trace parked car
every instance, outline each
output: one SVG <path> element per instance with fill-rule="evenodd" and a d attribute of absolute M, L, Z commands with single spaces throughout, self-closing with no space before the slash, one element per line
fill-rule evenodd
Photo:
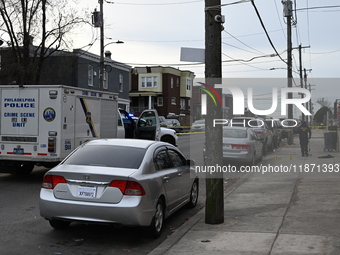
<path fill-rule="evenodd" d="M 183 132 L 183 129 L 180 123 L 177 119 L 166 119 L 166 124 L 167 128 L 170 128 L 176 131 L 176 133 L 179 133 Z"/>
<path fill-rule="evenodd" d="M 272 151 L 273 149 L 273 135 L 269 128 L 263 119 L 259 118 L 251 117 L 233 117 L 229 122 L 228 126 L 237 127 L 237 126 L 242 127 L 248 127 L 252 128 L 262 141 L 264 145 L 263 148 L 263 155 L 266 155 L 267 151 Z"/>
<path fill-rule="evenodd" d="M 194 121 L 191 127 L 190 132 L 206 131 L 205 130 L 205 119 L 200 119 L 202 120 L 198 120 Z"/>
<path fill-rule="evenodd" d="M 223 127 L 223 160 L 235 161 L 241 163 L 245 163 L 249 165 L 255 165 L 256 161 L 261 161 L 263 156 L 263 144 L 261 140 L 252 128 L 234 127 Z"/>
<path fill-rule="evenodd" d="M 279 120 L 271 119 L 266 119 L 265 121 L 267 124 L 268 128 L 272 131 L 273 137 L 273 148 L 277 148 L 280 144 L 282 139 L 282 126 Z"/>
<path fill-rule="evenodd" d="M 161 127 L 166 127 L 167 126 L 166 119 L 164 116 L 159 116 L 159 119 Z"/>
<path fill-rule="evenodd" d="M 182 206 L 196 207 L 199 181 L 195 178 L 194 161 L 186 159 L 176 147 L 164 142 L 135 139 L 99 139 L 90 141 L 78 147 L 63 161 L 57 166 L 46 173 L 44 177 L 40 193 L 40 215 L 48 220 L 51 226 L 56 229 L 65 229 L 74 221 L 98 223 L 118 224 L 138 226 L 148 226 L 155 237 L 160 236 L 164 220 Z"/>

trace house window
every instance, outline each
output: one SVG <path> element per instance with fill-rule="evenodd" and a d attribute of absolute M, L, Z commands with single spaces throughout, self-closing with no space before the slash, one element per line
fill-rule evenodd
<path fill-rule="evenodd" d="M 121 74 L 119 74 L 119 92 L 123 92 L 123 75 Z"/>
<path fill-rule="evenodd" d="M 190 110 L 190 99 L 188 99 L 188 110 Z"/>
<path fill-rule="evenodd" d="M 103 89 L 106 89 L 107 91 L 108 87 L 108 72 L 106 71 L 104 71 L 103 84 Z"/>
<path fill-rule="evenodd" d="M 156 76 L 154 77 L 141 77 L 141 87 L 144 88 L 150 88 L 157 87 L 157 78 Z"/>
<path fill-rule="evenodd" d="M 186 83 L 187 91 L 190 91 L 192 86 L 192 80 L 188 79 L 187 79 Z"/>
<path fill-rule="evenodd" d="M 181 98 L 180 101 L 180 110 L 185 110 L 186 108 L 186 102 L 185 98 Z"/>
<path fill-rule="evenodd" d="M 171 89 L 172 89 L 174 84 L 174 80 L 172 76 L 170 81 Z"/>
<path fill-rule="evenodd" d="M 176 105 L 176 97 L 171 97 L 171 103 L 172 105 Z"/>
<path fill-rule="evenodd" d="M 94 72 L 93 67 L 92 65 L 88 65 L 88 86 L 93 86 L 93 80 Z"/>
<path fill-rule="evenodd" d="M 176 86 L 179 87 L 180 83 L 179 77 L 178 79 L 177 77 Z"/>
<path fill-rule="evenodd" d="M 163 97 L 157 97 L 157 106 L 161 107 L 162 105 L 163 107 Z"/>

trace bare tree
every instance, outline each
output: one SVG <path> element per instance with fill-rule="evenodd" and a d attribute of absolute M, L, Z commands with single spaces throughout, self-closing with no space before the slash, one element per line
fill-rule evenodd
<path fill-rule="evenodd" d="M 331 103 L 327 100 L 323 98 L 318 98 L 316 102 L 322 106 L 323 107 L 328 107 L 328 109 L 331 105 Z"/>
<path fill-rule="evenodd" d="M 55 52 L 59 50 L 69 49 L 71 44 L 68 37 L 72 30 L 86 23 L 77 10 L 71 8 L 70 1 L 64 0 L 46 1 L 48 0 L 0 0 L 0 14 L 2 18 L 0 25 L 1 36 L 8 39 L 8 44 L 12 51 L 11 58 L 16 79 L 18 84 L 30 84 L 32 83 L 39 84 L 41 74 L 44 61 Z"/>

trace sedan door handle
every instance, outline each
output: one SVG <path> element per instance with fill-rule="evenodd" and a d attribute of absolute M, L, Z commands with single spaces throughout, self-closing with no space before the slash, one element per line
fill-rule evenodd
<path fill-rule="evenodd" d="M 183 173 L 178 173 L 178 177 L 179 175 L 181 178 L 182 174 Z"/>
<path fill-rule="evenodd" d="M 167 181 L 171 178 L 168 176 L 164 176 L 163 180 L 164 179 L 166 181 Z"/>

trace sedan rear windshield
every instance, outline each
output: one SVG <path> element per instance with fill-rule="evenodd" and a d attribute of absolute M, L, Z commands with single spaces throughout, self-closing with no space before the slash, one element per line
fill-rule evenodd
<path fill-rule="evenodd" d="M 242 119 L 233 119 L 231 122 L 231 126 L 240 127 L 262 127 L 264 123 L 260 121 L 256 120 Z"/>
<path fill-rule="evenodd" d="M 140 148 L 106 145 L 85 145 L 84 147 L 80 148 L 75 152 L 67 159 L 62 164 L 76 165 L 99 166 L 108 167 L 127 168 L 138 169 L 145 155 L 146 149 Z"/>
<path fill-rule="evenodd" d="M 246 130 L 242 130 L 234 129 L 225 128 L 224 130 L 223 128 L 223 137 L 226 138 L 247 138 L 247 132 Z"/>

